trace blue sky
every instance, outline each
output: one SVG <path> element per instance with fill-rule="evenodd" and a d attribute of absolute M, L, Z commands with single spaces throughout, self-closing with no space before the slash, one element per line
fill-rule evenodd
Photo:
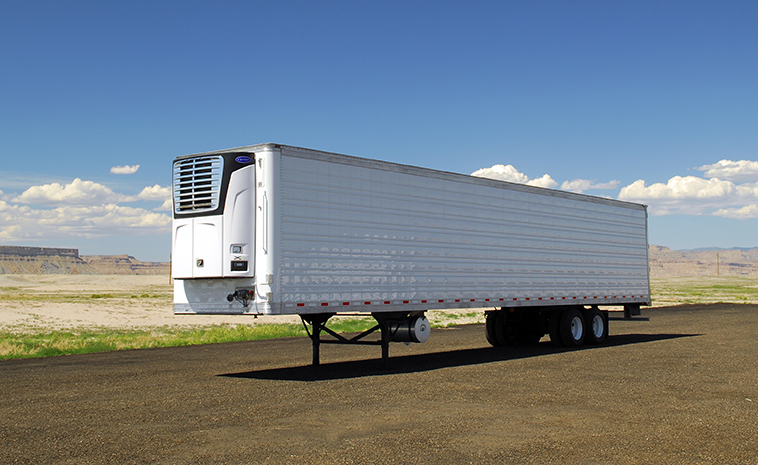
<path fill-rule="evenodd" d="M 650 243 L 675 248 L 758 246 L 758 2 L 375 1 L 245 1 L 0 1 L 0 244 L 80 248 L 80 254 L 129 254 L 145 261 L 167 261 L 170 253 L 170 211 L 167 207 L 172 159 L 178 155 L 266 142 L 280 143 L 533 184 L 650 204 Z"/>

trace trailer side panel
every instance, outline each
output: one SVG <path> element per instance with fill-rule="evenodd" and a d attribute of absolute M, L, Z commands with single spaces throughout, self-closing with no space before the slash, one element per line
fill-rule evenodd
<path fill-rule="evenodd" d="M 374 161 L 283 147 L 279 161 L 281 176 L 278 191 L 279 260 L 272 313 L 315 313 L 329 311 L 386 311 L 466 307 L 646 303 L 650 301 L 647 256 L 647 215 L 645 206 Z"/>

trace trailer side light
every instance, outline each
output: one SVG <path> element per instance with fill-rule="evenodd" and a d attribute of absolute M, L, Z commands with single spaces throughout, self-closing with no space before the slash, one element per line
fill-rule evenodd
<path fill-rule="evenodd" d="M 320 303 L 322 304 L 320 305 L 325 307 L 329 305 L 328 303 Z"/>
<path fill-rule="evenodd" d="M 343 302 L 342 304 L 343 306 L 348 305 L 350 305 L 350 302 Z"/>
<path fill-rule="evenodd" d="M 365 303 L 364 301 L 364 305 L 370 305 L 371 303 L 370 301 L 366 301 Z"/>
<path fill-rule="evenodd" d="M 384 304 L 389 304 L 392 302 L 388 301 L 384 301 Z"/>
<path fill-rule="evenodd" d="M 299 307 L 302 307 L 306 304 L 302 303 L 297 303 L 298 308 Z"/>

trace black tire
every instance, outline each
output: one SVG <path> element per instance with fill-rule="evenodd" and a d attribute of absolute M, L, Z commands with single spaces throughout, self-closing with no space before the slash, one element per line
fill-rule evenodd
<path fill-rule="evenodd" d="M 563 311 L 558 326 L 559 337 L 565 347 L 577 347 L 582 345 L 585 339 L 586 327 L 582 313 L 577 309 L 572 308 Z"/>
<path fill-rule="evenodd" d="M 493 347 L 497 347 L 501 346 L 497 339 L 496 333 L 497 317 L 497 311 L 486 311 L 485 314 L 485 319 L 486 339 Z"/>
<path fill-rule="evenodd" d="M 585 343 L 590 344 L 599 344 L 605 341 L 608 335 L 608 321 L 606 315 L 598 309 L 593 307 L 584 311 L 583 315 L 586 326 L 585 337 Z"/>
<path fill-rule="evenodd" d="M 505 344 L 509 346 L 514 346 L 519 345 L 522 341 L 522 337 L 525 329 L 523 324 L 519 322 L 520 323 L 509 321 L 504 313 L 503 318 L 503 333 Z"/>
<path fill-rule="evenodd" d="M 551 344 L 554 346 L 559 347 L 563 346 L 560 336 L 559 328 L 560 324 L 561 317 L 563 313 L 562 311 L 556 311 L 551 314 L 548 323 L 548 327 Z"/>
<path fill-rule="evenodd" d="M 496 316 L 495 331 L 496 338 L 500 346 L 507 346 L 514 345 L 513 340 L 513 329 L 509 324 L 507 327 L 507 323 L 505 315 L 500 311 L 498 311 Z"/>

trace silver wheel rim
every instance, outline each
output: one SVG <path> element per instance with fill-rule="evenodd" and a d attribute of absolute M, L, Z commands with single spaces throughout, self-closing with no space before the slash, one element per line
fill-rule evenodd
<path fill-rule="evenodd" d="M 582 338 L 583 332 L 583 326 L 581 318 L 577 316 L 572 318 L 571 325 L 571 330 L 572 338 L 576 341 Z"/>
<path fill-rule="evenodd" d="M 595 315 L 592 321 L 592 330 L 594 337 L 599 339 L 603 336 L 604 330 L 604 323 L 603 319 L 601 315 Z"/>

